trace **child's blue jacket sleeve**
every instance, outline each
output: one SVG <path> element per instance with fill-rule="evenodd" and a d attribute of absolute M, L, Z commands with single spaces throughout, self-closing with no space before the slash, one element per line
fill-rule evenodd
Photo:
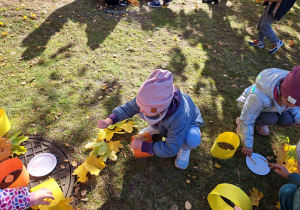
<path fill-rule="evenodd" d="M 115 108 L 112 112 L 118 119 L 120 121 L 122 121 L 129 118 L 133 118 L 132 117 L 140 112 L 140 109 L 136 102 L 136 98 L 135 98 L 131 100 L 122 105 Z"/>

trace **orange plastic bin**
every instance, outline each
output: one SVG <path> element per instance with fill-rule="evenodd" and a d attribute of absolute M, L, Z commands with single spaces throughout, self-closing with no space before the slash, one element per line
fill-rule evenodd
<path fill-rule="evenodd" d="M 21 173 L 17 176 L 12 178 L 12 183 L 8 182 L 7 181 L 7 186 L 4 187 L 6 188 L 25 187 L 28 185 L 29 181 L 29 175 L 27 171 L 27 170 L 23 164 L 20 159 L 16 158 L 12 158 L 10 159 L 9 159 L 0 163 L 0 183 L 3 183 L 7 176 L 11 175 L 11 173 L 17 171 L 17 170 L 21 170 Z"/>
<path fill-rule="evenodd" d="M 132 141 L 136 138 L 138 138 L 145 141 L 145 142 L 150 143 L 152 142 L 152 138 L 149 132 L 145 132 L 147 133 L 144 133 L 137 135 L 131 137 L 131 141 Z M 135 150 L 134 148 L 134 153 L 136 158 L 147 157 L 152 156 L 154 155 L 150 155 L 146 152 L 142 152 L 141 150 Z"/>

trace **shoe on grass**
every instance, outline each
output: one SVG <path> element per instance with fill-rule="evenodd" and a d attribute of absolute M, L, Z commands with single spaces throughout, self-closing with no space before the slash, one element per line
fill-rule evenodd
<path fill-rule="evenodd" d="M 266 125 L 256 125 L 256 129 L 259 134 L 264 136 L 268 136 L 269 134 L 269 127 Z"/>
<path fill-rule="evenodd" d="M 122 6 L 128 6 L 128 4 L 129 4 L 127 0 L 121 0 L 119 4 Z"/>
<path fill-rule="evenodd" d="M 154 0 L 154 1 L 149 2 L 148 1 L 147 6 L 155 8 L 157 8 L 161 7 L 160 1 L 158 1 Z"/>
<path fill-rule="evenodd" d="M 255 46 L 253 47 L 263 48 L 264 46 L 264 42 L 262 41 L 255 40 L 247 42 L 249 43 L 249 46 Z"/>
<path fill-rule="evenodd" d="M 275 53 L 284 43 L 282 40 L 278 39 L 276 43 L 272 43 L 272 47 L 269 51 L 270 54 Z"/>
<path fill-rule="evenodd" d="M 151 136 L 158 134 L 159 134 L 159 129 L 156 129 L 151 126 L 149 126 L 147 127 L 142 129 L 138 134 L 140 134 L 144 133 L 149 132 Z"/>
<path fill-rule="evenodd" d="M 186 150 L 180 149 L 175 160 L 175 166 L 180 169 L 186 169 L 188 167 L 190 156 L 190 151 L 191 151 L 190 149 Z"/>

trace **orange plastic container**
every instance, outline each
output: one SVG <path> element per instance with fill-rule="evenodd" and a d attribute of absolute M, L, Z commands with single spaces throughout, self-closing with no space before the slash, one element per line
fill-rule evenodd
<path fill-rule="evenodd" d="M 21 172 L 20 174 L 15 181 L 14 181 L 6 188 L 25 187 L 28 185 L 29 181 L 29 175 L 27 171 L 27 170 L 23 164 L 20 159 L 16 158 L 12 158 L 10 159 L 9 159 L 0 163 L 0 183 L 9 175 L 13 172 L 17 170 L 21 170 Z"/>
<path fill-rule="evenodd" d="M 151 143 L 152 142 L 152 138 L 149 132 L 145 132 L 147 133 L 144 133 L 137 135 L 131 137 L 131 141 L 132 141 L 136 138 L 142 139 L 143 140 L 148 143 Z M 135 157 L 137 158 L 146 157 L 152 156 L 154 155 L 150 155 L 146 152 L 142 152 L 141 150 L 134 150 Z"/>

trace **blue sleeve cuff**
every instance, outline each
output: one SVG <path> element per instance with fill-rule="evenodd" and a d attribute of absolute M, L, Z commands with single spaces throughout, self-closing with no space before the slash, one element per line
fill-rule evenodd
<path fill-rule="evenodd" d="M 117 116 L 114 114 L 110 114 L 112 115 L 108 116 L 108 118 L 112 119 L 113 123 L 111 124 L 114 124 L 118 122 L 119 121 Z"/>

